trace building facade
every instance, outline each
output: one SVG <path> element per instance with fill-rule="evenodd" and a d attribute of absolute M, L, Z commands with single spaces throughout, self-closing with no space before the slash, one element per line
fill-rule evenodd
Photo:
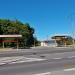
<path fill-rule="evenodd" d="M 53 36 L 52 39 L 55 39 L 57 43 L 58 46 L 66 46 L 74 44 L 73 43 L 73 38 L 71 36 L 65 35 L 60 35 L 56 36 Z"/>
<path fill-rule="evenodd" d="M 56 40 L 44 40 L 46 41 L 41 41 L 41 46 L 52 47 L 56 47 L 57 45 Z"/>

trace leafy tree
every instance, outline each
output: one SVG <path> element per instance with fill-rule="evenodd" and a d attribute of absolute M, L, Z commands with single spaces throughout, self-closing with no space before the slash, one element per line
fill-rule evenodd
<path fill-rule="evenodd" d="M 0 35 L 6 34 L 4 35 L 13 34 L 21 34 L 22 36 L 22 38 L 19 38 L 19 46 L 22 47 L 29 47 L 33 45 L 34 39 L 33 35 L 34 33 L 34 28 L 30 27 L 31 26 L 27 23 L 25 23 L 25 24 L 17 20 L 15 21 L 10 20 L 6 19 L 0 19 Z M 13 42 L 9 43 L 5 43 L 6 48 L 8 46 L 13 47 L 11 46 L 15 46 L 15 43 L 11 43 Z M 1 40 L 17 40 L 14 38 L 2 38 L 4 39 L 0 39 Z M 37 41 L 37 40 L 36 39 L 36 41 Z"/>

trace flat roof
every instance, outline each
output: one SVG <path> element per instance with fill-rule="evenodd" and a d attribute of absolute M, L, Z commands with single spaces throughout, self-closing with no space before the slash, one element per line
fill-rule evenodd
<path fill-rule="evenodd" d="M 22 37 L 22 35 L 0 35 L 0 37 L 4 38 L 9 37 L 11 38 L 16 37 L 17 38 L 18 37 Z"/>
<path fill-rule="evenodd" d="M 52 38 L 60 37 L 67 38 L 73 38 L 71 36 L 65 35 L 60 35 L 56 36 L 52 36 Z"/>
<path fill-rule="evenodd" d="M 49 40 L 44 40 L 40 42 L 51 41 L 55 41 L 55 39 L 51 39 Z"/>

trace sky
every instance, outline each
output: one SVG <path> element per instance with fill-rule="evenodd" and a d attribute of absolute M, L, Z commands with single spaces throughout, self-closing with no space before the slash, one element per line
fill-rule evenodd
<path fill-rule="evenodd" d="M 44 40 L 49 38 L 50 37 L 54 35 L 66 34 L 70 34 L 70 35 L 75 37 L 74 34 L 75 28 L 74 30 L 75 26 L 75 0 L 0 0 L 0 18 L 3 19 L 8 19 L 15 20 L 17 19 L 24 23 L 29 23 L 31 27 L 33 27 L 35 30 L 36 37 L 40 40 Z"/>

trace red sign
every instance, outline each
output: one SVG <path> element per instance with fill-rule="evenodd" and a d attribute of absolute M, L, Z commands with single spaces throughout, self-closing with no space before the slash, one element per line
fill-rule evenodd
<path fill-rule="evenodd" d="M 0 42 L 18 42 L 15 40 L 0 40 Z"/>

